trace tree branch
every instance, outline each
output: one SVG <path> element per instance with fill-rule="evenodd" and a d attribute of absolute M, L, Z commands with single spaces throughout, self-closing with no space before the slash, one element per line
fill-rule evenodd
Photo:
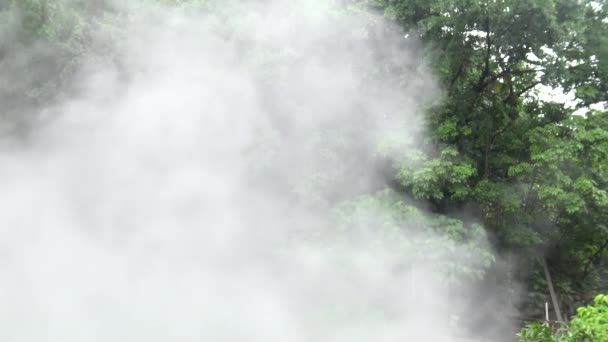
<path fill-rule="evenodd" d="M 491 51 L 492 43 L 490 35 L 490 27 L 489 16 L 486 16 L 485 20 L 486 44 L 486 49 L 485 64 L 484 69 L 480 77 L 476 87 L 478 91 L 482 90 L 487 86 L 486 82 L 486 78 L 490 75 L 490 65 Z"/>
<path fill-rule="evenodd" d="M 450 91 L 452 90 L 456 82 L 461 75 L 464 70 L 465 61 L 463 58 L 463 60 L 459 66 L 459 67 L 456 73 L 450 82 Z"/>
<path fill-rule="evenodd" d="M 533 88 L 541 83 L 540 81 L 536 81 L 531 84 L 527 86 L 523 89 L 520 91 L 516 93 L 511 92 L 507 97 L 503 99 L 503 103 L 506 103 L 511 100 L 522 96 L 524 94 Z"/>
<path fill-rule="evenodd" d="M 534 82 L 517 93 L 516 97 L 520 97 L 521 96 L 525 93 L 533 88 L 538 85 L 541 84 L 541 81 L 537 81 L 535 82 Z"/>
<path fill-rule="evenodd" d="M 494 133 L 490 138 L 486 144 L 484 156 L 484 177 L 488 178 L 490 175 L 489 160 L 489 156 L 492 148 L 498 136 L 500 136 L 510 125 L 510 123 L 507 124 L 500 129 L 495 132 Z"/>

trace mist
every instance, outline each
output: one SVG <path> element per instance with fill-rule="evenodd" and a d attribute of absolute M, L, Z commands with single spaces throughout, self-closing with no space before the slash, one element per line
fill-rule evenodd
<path fill-rule="evenodd" d="M 377 15 L 325 1 L 255 1 L 204 10 L 132 1 L 111 6 L 119 38 L 108 46 L 103 31 L 94 37 L 103 47 L 111 46 L 112 60 L 91 57 L 75 72 L 68 95 L 28 117 L 27 134 L 3 136 L 0 157 L 0 340 L 5 341 L 396 341 L 401 340 L 460 341 L 450 324 L 451 314 L 468 315 L 469 307 L 448 298 L 445 283 L 435 272 L 451 261 L 475 268 L 482 258 L 471 252 L 471 246 L 488 246 L 483 238 L 464 243 L 451 242 L 452 250 L 425 257 L 435 241 L 452 241 L 430 228 L 423 210 L 417 220 L 399 223 L 399 230 L 388 233 L 381 228 L 389 210 L 379 205 L 361 213 L 366 194 L 394 197 L 397 205 L 408 200 L 387 189 L 386 158 L 421 144 L 424 137 L 424 110 L 441 99 L 441 91 L 423 61 L 421 44 Z M 0 74 L 6 80 L 18 77 L 6 68 Z"/>

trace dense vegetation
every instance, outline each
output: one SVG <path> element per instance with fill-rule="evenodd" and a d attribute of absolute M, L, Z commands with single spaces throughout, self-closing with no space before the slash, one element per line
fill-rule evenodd
<path fill-rule="evenodd" d="M 377 0 L 357 1 L 348 1 L 345 11 L 357 12 L 357 8 L 369 8 L 397 24 L 403 31 L 423 42 L 425 61 L 437 77 L 444 92 L 441 100 L 431 103 L 425 113 L 428 139 L 414 151 L 399 154 L 399 142 L 389 138 L 361 162 L 378 159 L 389 179 L 390 189 L 341 199 L 316 191 L 330 182 L 338 182 L 340 166 L 327 170 L 308 170 L 316 175 L 298 175 L 293 197 L 306 193 L 306 201 L 321 206 L 331 204 L 342 225 L 352 226 L 364 221 L 367 213 L 383 211 L 382 225 L 390 231 L 402 222 L 416 220 L 423 216 L 418 208 L 431 208 L 426 220 L 431 228 L 449 235 L 450 239 L 417 244 L 422 253 L 439 253 L 455 242 L 467 242 L 465 250 L 481 261 L 468 269 L 448 264 L 444 274 L 456 279 L 473 278 L 503 290 L 499 301 L 519 307 L 524 319 L 542 319 L 545 301 L 561 306 L 559 314 L 566 318 L 576 314 L 576 308 L 591 302 L 595 295 L 608 287 L 608 113 L 604 108 L 608 97 L 608 3 L 604 0 Z M 10 0 L 0 3 L 0 65 L 14 66 L 10 71 L 3 70 L 0 82 L 0 132 L 2 136 L 27 135 L 28 126 L 40 109 L 79 91 L 70 84 L 77 69 L 85 63 L 114 63 L 114 47 L 121 44 L 123 15 L 97 2 L 52 0 Z M 595 305 L 579 310 L 567 333 L 560 341 L 605 340 L 606 297 L 597 297 Z M 228 1 L 175 1 L 161 1 L 174 6 L 192 6 L 204 11 L 220 11 L 230 22 L 239 16 L 238 4 Z M 549 340 L 545 326 L 537 325 L 521 333 L 525 341 Z M 539 89 L 556 89 L 573 97 L 567 106 L 561 100 L 539 95 Z M 290 63 L 278 53 L 250 58 L 262 69 L 264 62 Z M 332 153 L 339 153 L 346 147 L 326 139 L 321 143 Z M 476 243 L 489 235 L 494 253 Z M 517 301 L 518 284 L 524 285 L 524 298 Z M 400 69 L 368 66 L 375 69 L 399 73 Z M 593 323 L 592 315 L 604 315 L 601 323 Z M 90 20 L 87 11 L 95 13 L 96 20 Z M 350 141 L 356 141 L 356 127 Z"/>
<path fill-rule="evenodd" d="M 431 202 L 438 213 L 456 213 L 464 208 L 473 208 L 494 240 L 500 255 L 516 255 L 519 271 L 513 276 L 527 284 L 528 303 L 532 304 L 547 293 L 546 279 L 542 279 L 542 258 L 546 259 L 563 306 L 572 314 L 579 298 L 597 289 L 605 288 L 606 222 L 607 216 L 608 112 L 590 111 L 583 115 L 573 115 L 574 111 L 605 100 L 608 95 L 607 7 L 605 2 L 585 1 L 525 1 L 383 1 L 382 6 L 407 30 L 415 30 L 429 46 L 429 54 L 447 89 L 447 101 L 430 114 L 434 139 L 421 155 L 425 162 L 418 169 L 397 169 L 399 184 L 415 197 Z M 576 95 L 576 107 L 572 108 L 535 96 L 532 90 L 540 85 L 561 88 Z"/>
<path fill-rule="evenodd" d="M 424 159 L 416 169 L 409 168 L 410 163 L 399 161 L 405 168 L 398 168 L 396 177 L 402 190 L 433 204 L 434 210 L 440 213 L 457 213 L 464 208 L 473 208 L 494 240 L 494 244 L 502 256 L 515 255 L 518 271 L 513 276 L 527 285 L 528 303 L 538 307 L 547 293 L 541 259 L 546 259 L 562 303 L 570 316 L 580 299 L 589 300 L 588 293 L 605 287 L 606 227 L 607 218 L 608 112 L 594 111 L 574 115 L 574 110 L 607 100 L 608 92 L 607 7 L 604 1 L 516 1 L 381 1 L 379 5 L 407 30 L 416 32 L 428 45 L 429 57 L 442 79 L 447 95 L 444 103 L 429 113 L 434 139 L 416 158 Z M 537 96 L 533 90 L 541 85 L 575 93 L 576 103 L 573 109 Z"/>
<path fill-rule="evenodd" d="M 608 340 L 608 297 L 605 295 L 598 295 L 595 299 L 594 304 L 584 307 L 579 308 L 577 314 L 569 325 L 561 325 L 558 329 L 554 329 L 547 323 L 536 323 L 528 324 L 518 335 L 521 341 L 526 342 L 546 341 L 557 342 L 602 341 Z"/>

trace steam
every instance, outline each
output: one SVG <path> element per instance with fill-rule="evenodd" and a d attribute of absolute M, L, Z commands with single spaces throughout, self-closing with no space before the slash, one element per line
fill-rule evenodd
<path fill-rule="evenodd" d="M 431 272 L 436 263 L 398 271 L 399 267 L 416 262 L 402 242 L 425 231 L 424 220 L 403 226 L 398 239 L 389 239 L 373 224 L 385 214 L 379 208 L 366 223 L 336 224 L 334 208 L 345 201 L 386 187 L 377 151 L 387 137 L 396 137 L 403 154 L 422 139 L 422 111 L 440 94 L 419 53 L 419 44 L 378 17 L 325 2 L 293 1 L 275 3 L 257 2 L 207 11 L 164 7 L 136 1 L 114 9 L 124 15 L 112 22 L 124 36 L 113 45 L 114 61 L 92 59 L 79 70 L 75 82 L 78 92 L 38 113 L 26 141 L 4 140 L 0 163 L 0 338 L 4 341 L 388 341 L 407 340 L 456 341 L 447 328 L 449 309 L 443 284 Z"/>

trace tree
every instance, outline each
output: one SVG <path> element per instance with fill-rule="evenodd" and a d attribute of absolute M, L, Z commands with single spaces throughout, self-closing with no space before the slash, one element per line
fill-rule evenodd
<path fill-rule="evenodd" d="M 576 107 L 581 108 L 606 100 L 606 44 L 602 44 L 608 36 L 605 2 L 548 0 L 457 1 L 377 0 L 366 4 L 380 9 L 400 24 L 404 30 L 426 42 L 429 64 L 434 66 L 446 91 L 445 102 L 429 112 L 429 131 L 433 138 L 418 151 L 394 162 L 398 190 L 430 203 L 437 213 L 457 216 L 464 210 L 482 219 L 501 255 L 522 255 L 520 279 L 530 283 L 528 269 L 540 267 L 538 250 L 544 250 L 562 291 L 593 286 L 583 282 L 603 257 L 606 246 L 606 216 L 605 135 L 607 131 L 605 113 L 593 112 L 584 117 L 573 115 L 574 109 L 537 95 L 538 86 L 561 88 L 566 92 L 573 91 L 576 96 Z"/>

